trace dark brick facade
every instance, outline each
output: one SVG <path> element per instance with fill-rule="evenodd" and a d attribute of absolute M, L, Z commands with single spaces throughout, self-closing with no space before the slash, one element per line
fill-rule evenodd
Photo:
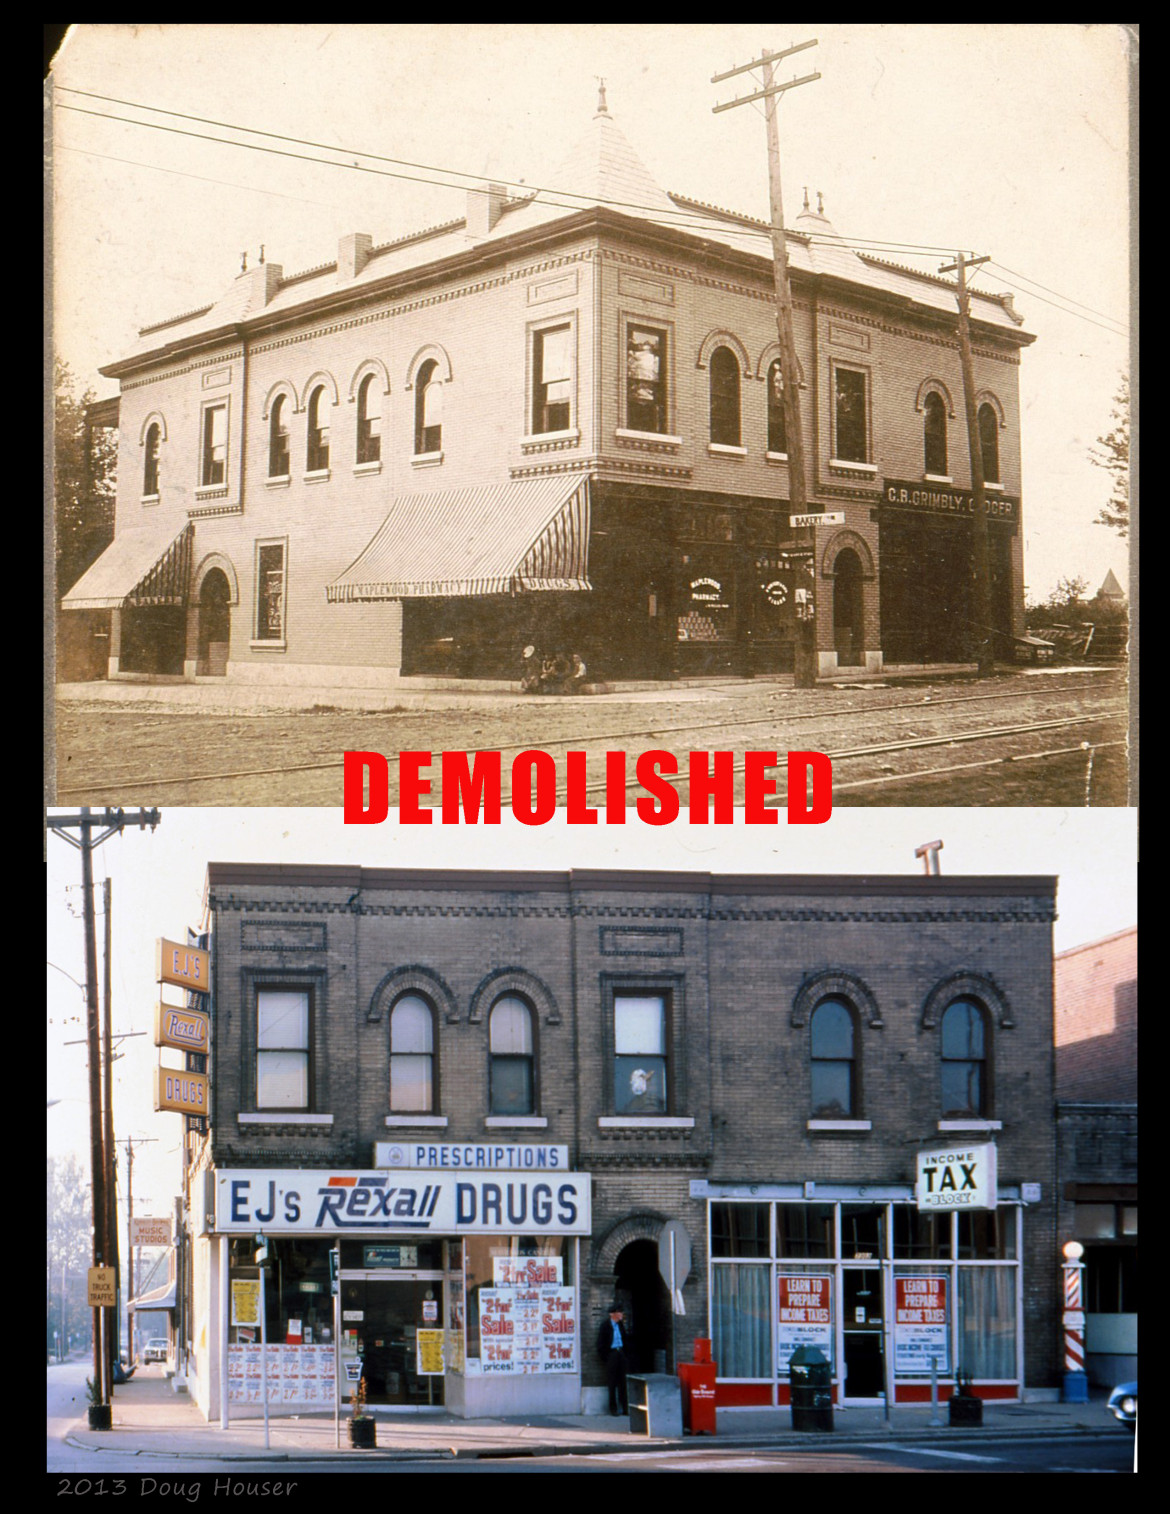
<path fill-rule="evenodd" d="M 962 992 L 983 1004 L 990 1045 L 988 1125 L 970 1124 L 957 1139 L 997 1141 L 1001 1199 L 1036 1183 L 1023 1223 L 1024 1382 L 1053 1382 L 1058 1363 L 1051 943 L 1054 878 L 864 878 L 596 872 L 505 874 L 211 864 L 208 875 L 214 981 L 210 1158 L 217 1167 L 361 1167 L 370 1163 L 389 1114 L 389 1006 L 403 990 L 423 994 L 435 1008 L 439 1128 L 421 1126 L 422 1138 L 469 1143 L 489 1137 L 487 1010 L 501 991 L 519 994 L 535 1009 L 536 1125 L 505 1131 L 507 1139 L 567 1144 L 571 1170 L 593 1175 L 593 1235 L 581 1243 L 581 1359 L 586 1386 L 602 1382 L 591 1343 L 635 1242 L 654 1243 L 667 1219 L 685 1223 L 694 1249 L 679 1343 L 707 1330 L 707 1203 L 695 1184 L 913 1186 L 916 1149 L 948 1139 L 940 1124 L 938 1015 L 941 1000 Z M 308 984 L 313 992 L 311 1117 L 240 1125 L 237 1115 L 255 1112 L 254 986 L 262 982 Z M 666 995 L 670 1099 L 666 1116 L 623 1120 L 614 1115 L 613 991 Z M 809 1015 L 827 992 L 854 1006 L 856 1101 L 852 1119 L 810 1125 Z M 413 1134 L 403 1120 L 391 1134 Z"/>

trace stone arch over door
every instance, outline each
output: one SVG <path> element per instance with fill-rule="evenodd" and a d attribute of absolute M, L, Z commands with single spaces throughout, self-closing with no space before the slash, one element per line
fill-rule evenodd
<path fill-rule="evenodd" d="M 217 551 L 202 559 L 193 573 L 187 611 L 185 668 L 188 675 L 222 677 L 226 675 L 230 658 L 231 624 L 232 609 L 239 606 L 238 579 L 230 559 Z"/>
<path fill-rule="evenodd" d="M 634 1371 L 665 1371 L 671 1321 L 669 1295 L 658 1271 L 658 1242 L 666 1219 L 658 1215 L 645 1212 L 625 1217 L 597 1245 L 590 1271 L 598 1323 L 604 1318 L 610 1303 L 615 1300 L 622 1306 L 632 1331 Z"/>

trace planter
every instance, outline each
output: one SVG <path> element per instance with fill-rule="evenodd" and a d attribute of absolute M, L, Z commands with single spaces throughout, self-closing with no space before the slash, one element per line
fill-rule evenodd
<path fill-rule="evenodd" d="M 376 1420 L 372 1417 L 362 1417 L 360 1418 L 351 1418 L 349 1422 L 349 1436 L 350 1444 L 356 1448 L 376 1448 Z"/>
<path fill-rule="evenodd" d="M 983 1402 L 979 1397 L 972 1395 L 954 1395 L 948 1401 L 950 1425 L 982 1425 Z"/>
<path fill-rule="evenodd" d="M 112 1429 L 112 1404 L 89 1404 L 88 1409 L 88 1426 L 90 1430 L 96 1430 L 106 1431 Z"/>

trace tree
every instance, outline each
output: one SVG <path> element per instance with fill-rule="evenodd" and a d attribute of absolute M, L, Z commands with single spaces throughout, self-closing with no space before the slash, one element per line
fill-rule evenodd
<path fill-rule="evenodd" d="M 110 427 L 87 427 L 86 410 L 96 399 L 90 388 L 77 395 L 77 381 L 66 363 L 56 360 L 54 371 L 54 431 L 53 444 L 56 570 L 58 595 L 69 590 L 113 538 L 114 499 L 117 450 L 116 432 Z"/>
<path fill-rule="evenodd" d="M 1129 456 L 1130 400 L 1128 378 L 1122 373 L 1111 413 L 1113 421 L 1112 429 L 1098 440 L 1089 453 L 1091 461 L 1110 475 L 1112 481 L 1110 498 L 1093 523 L 1105 525 L 1118 531 L 1122 538 L 1127 538 L 1129 523 Z"/>
<path fill-rule="evenodd" d="M 83 1339 L 88 1337 L 91 1320 L 86 1305 L 86 1273 L 92 1262 L 92 1216 L 90 1210 L 89 1183 L 75 1155 L 62 1159 L 49 1156 L 47 1163 L 47 1238 L 46 1255 L 47 1277 L 47 1338 L 51 1350 L 56 1330 L 63 1336 L 66 1349 L 70 1335 Z"/>

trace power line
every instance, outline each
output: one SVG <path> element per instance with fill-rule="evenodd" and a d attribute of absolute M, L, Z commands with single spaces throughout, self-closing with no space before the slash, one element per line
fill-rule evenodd
<path fill-rule="evenodd" d="M 1045 291 L 1091 314 L 1099 316 L 1107 321 L 1113 321 L 1124 327 L 1124 323 L 1109 315 L 1068 297 L 1017 271 L 1009 268 L 993 259 L 992 266 L 1008 274 L 1021 279 L 1037 288 Z"/>

